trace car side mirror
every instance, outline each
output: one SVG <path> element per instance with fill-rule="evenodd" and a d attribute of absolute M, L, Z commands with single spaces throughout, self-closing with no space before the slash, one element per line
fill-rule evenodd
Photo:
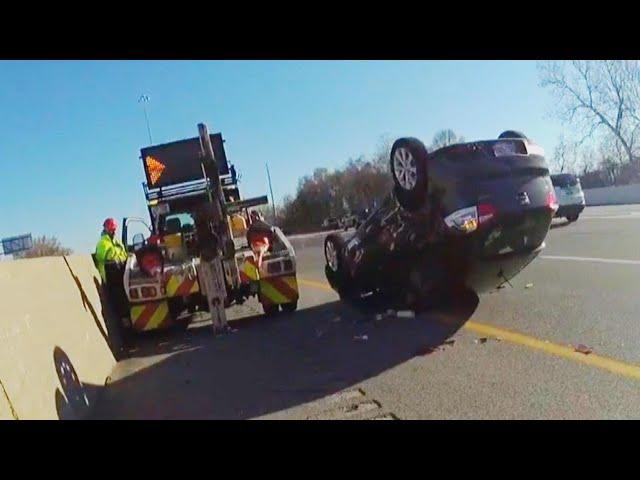
<path fill-rule="evenodd" d="M 145 242 L 144 236 L 142 233 L 138 233 L 133 236 L 132 243 L 134 250 L 136 250 L 144 246 Z"/>

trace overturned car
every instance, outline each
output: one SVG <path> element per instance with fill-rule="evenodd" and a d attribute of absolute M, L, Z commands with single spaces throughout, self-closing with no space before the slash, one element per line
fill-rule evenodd
<path fill-rule="evenodd" d="M 331 234 L 325 238 L 324 249 L 326 262 L 325 273 L 330 284 L 344 299 L 356 299 L 374 293 L 382 294 L 404 305 L 414 306 L 432 302 L 445 292 L 454 291 L 456 287 L 468 288 L 478 294 L 492 290 L 513 278 L 541 252 L 554 214 L 558 207 L 543 150 L 519 132 L 505 131 L 496 140 L 480 141 L 451 145 L 428 153 L 423 143 L 416 138 L 400 138 L 393 144 L 390 159 L 394 188 L 381 205 L 350 235 Z"/>

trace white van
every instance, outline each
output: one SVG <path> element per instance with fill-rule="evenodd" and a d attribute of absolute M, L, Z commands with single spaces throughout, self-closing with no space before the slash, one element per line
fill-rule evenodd
<path fill-rule="evenodd" d="M 576 221 L 585 207 L 585 198 L 581 186 L 579 178 L 572 174 L 567 173 L 551 175 L 551 179 L 554 187 L 559 207 L 555 215 L 557 217 L 565 217 L 570 222 Z"/>

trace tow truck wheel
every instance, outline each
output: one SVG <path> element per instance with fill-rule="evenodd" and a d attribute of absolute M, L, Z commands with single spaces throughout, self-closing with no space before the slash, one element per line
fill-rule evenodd
<path fill-rule="evenodd" d="M 418 209 L 424 201 L 427 185 L 427 159 L 428 153 L 426 148 L 422 142 L 415 138 L 400 138 L 394 142 L 390 156 L 390 161 L 391 171 L 395 186 L 394 192 L 397 200 L 404 209 L 411 211 Z"/>
<path fill-rule="evenodd" d="M 296 311 L 298 306 L 298 302 L 297 301 L 289 303 L 283 304 L 281 306 L 282 311 L 286 313 L 292 313 Z"/>
<path fill-rule="evenodd" d="M 279 310 L 279 305 L 275 304 L 271 304 L 267 305 L 266 304 L 262 304 L 263 309 L 265 316 L 269 317 L 273 316 L 277 314 Z"/>

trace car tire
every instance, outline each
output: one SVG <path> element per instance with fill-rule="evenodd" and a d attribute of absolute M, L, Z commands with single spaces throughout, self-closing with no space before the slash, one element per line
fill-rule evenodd
<path fill-rule="evenodd" d="M 279 305 L 277 304 L 271 304 L 265 305 L 267 304 L 262 304 L 263 311 L 265 316 L 269 317 L 273 317 L 274 316 L 278 313 L 279 309 Z"/>
<path fill-rule="evenodd" d="M 509 130 L 502 132 L 498 137 L 498 139 L 510 139 L 514 138 L 523 139 L 527 139 L 526 135 L 525 135 L 521 132 L 513 130 Z"/>
<path fill-rule="evenodd" d="M 428 151 L 424 145 L 420 140 L 413 138 L 400 138 L 394 142 L 391 150 L 390 159 L 390 166 L 394 184 L 394 193 L 399 204 L 406 210 L 413 211 L 419 208 L 424 202 L 426 195 L 428 180 L 427 163 Z"/>
<path fill-rule="evenodd" d="M 344 269 L 342 253 L 344 249 L 345 241 L 339 234 L 331 234 L 326 237 L 324 242 L 325 268 L 325 275 L 332 288 L 337 291 L 341 298 L 349 297 L 351 290 L 349 280 Z"/>
<path fill-rule="evenodd" d="M 298 302 L 296 301 L 294 302 L 293 302 L 282 304 L 280 306 L 283 312 L 288 313 L 292 313 L 296 311 L 298 306 Z"/>

